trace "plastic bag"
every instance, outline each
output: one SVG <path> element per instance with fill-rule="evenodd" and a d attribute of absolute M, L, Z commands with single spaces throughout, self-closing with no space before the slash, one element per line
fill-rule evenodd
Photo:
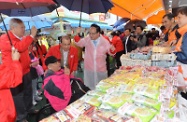
<path fill-rule="evenodd" d="M 182 97 L 181 94 L 178 94 L 178 99 L 177 97 L 178 101 L 179 113 L 179 117 L 182 122 L 186 122 L 187 118 L 187 100 Z"/>

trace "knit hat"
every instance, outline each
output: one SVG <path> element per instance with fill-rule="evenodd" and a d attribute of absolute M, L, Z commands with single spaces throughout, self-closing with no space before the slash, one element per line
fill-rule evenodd
<path fill-rule="evenodd" d="M 45 61 L 45 65 L 48 66 L 49 64 L 57 62 L 59 60 L 57 58 L 53 56 L 51 56 L 47 57 L 47 59 Z"/>

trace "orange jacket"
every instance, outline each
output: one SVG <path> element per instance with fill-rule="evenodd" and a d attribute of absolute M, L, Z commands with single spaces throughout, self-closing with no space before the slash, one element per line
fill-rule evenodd
<path fill-rule="evenodd" d="M 14 61 L 7 65 L 4 64 L 0 65 L 0 121 L 3 122 L 15 122 L 16 116 L 16 112 L 14 104 L 12 97 L 12 95 L 10 91 L 10 88 L 16 87 L 18 85 L 22 82 L 22 69 L 20 63 L 18 61 Z"/>
<path fill-rule="evenodd" d="M 78 51 L 75 47 L 71 46 L 70 47 L 68 58 L 68 63 L 70 71 L 71 74 L 72 72 L 77 70 L 78 62 Z M 60 45 L 56 45 L 56 46 L 51 47 L 48 52 L 46 56 L 46 58 L 50 56 L 54 56 L 58 59 L 61 60 L 61 58 Z"/>
<path fill-rule="evenodd" d="M 30 63 L 31 63 L 29 55 L 28 48 L 32 42 L 33 40 L 34 39 L 30 36 L 23 37 L 23 39 L 21 40 L 16 37 L 15 37 L 13 33 L 9 31 L 9 34 L 11 39 L 14 46 L 18 51 L 20 54 L 20 60 L 19 60 L 22 66 L 23 75 L 24 74 L 25 74 L 29 72 L 30 70 Z M 7 34 L 5 34 L 0 37 L 0 49 L 2 53 L 2 63 L 9 63 L 10 65 L 11 57 L 11 47 Z"/>
<path fill-rule="evenodd" d="M 119 36 L 115 36 L 111 39 L 113 40 L 111 41 L 115 48 L 116 48 L 116 52 L 119 52 L 124 50 L 123 42 L 122 41 L 120 37 Z"/>
<path fill-rule="evenodd" d="M 181 52 L 181 47 L 184 34 L 187 33 L 187 25 L 184 26 L 178 29 L 178 31 L 181 35 L 181 37 L 177 43 L 176 46 L 175 51 L 179 52 L 180 50 Z"/>

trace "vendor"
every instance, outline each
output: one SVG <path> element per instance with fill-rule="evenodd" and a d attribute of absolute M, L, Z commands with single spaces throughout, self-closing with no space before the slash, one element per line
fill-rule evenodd
<path fill-rule="evenodd" d="M 177 63 L 179 68 L 178 69 L 178 80 L 180 84 L 180 86 L 183 86 L 179 88 L 179 90 L 184 91 L 186 92 L 187 90 L 187 47 L 186 49 L 187 45 L 187 20 L 186 22 L 187 18 L 187 7 L 180 7 L 177 12 L 178 25 L 179 27 L 178 31 L 181 35 L 181 37 L 178 42 L 175 49 L 175 53 L 177 57 Z M 182 92 L 182 96 L 187 99 L 187 94 L 183 94 Z"/>

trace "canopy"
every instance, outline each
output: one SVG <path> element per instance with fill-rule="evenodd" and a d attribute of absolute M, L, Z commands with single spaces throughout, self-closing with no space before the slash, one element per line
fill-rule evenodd
<path fill-rule="evenodd" d="M 162 17 L 166 14 L 165 10 L 163 10 L 159 11 L 156 15 L 153 15 L 146 19 L 148 20 L 146 21 L 148 25 L 149 24 L 161 24 L 162 22 Z"/>
<path fill-rule="evenodd" d="M 100 26 L 102 28 L 100 29 L 105 29 L 112 30 L 113 29 L 112 26 L 111 26 L 106 23 L 97 22 L 93 21 L 88 21 L 82 20 L 81 25 L 81 27 L 86 28 L 90 28 L 91 24 L 96 24 Z M 63 18 L 61 19 L 70 23 L 72 27 L 79 27 L 79 20 L 77 19 L 65 18 Z M 56 21 L 58 20 L 53 20 Z"/>
<path fill-rule="evenodd" d="M 143 19 L 147 17 L 151 14 L 152 14 L 157 11 L 163 9 L 163 5 L 162 0 L 112 0 L 112 1 L 114 5 L 114 7 L 110 10 L 109 11 L 109 12 L 122 17 L 127 17 L 131 19 Z"/>

